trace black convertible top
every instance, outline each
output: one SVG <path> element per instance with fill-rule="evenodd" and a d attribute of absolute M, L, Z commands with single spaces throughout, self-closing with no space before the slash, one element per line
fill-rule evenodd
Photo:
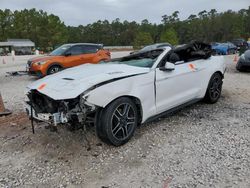
<path fill-rule="evenodd" d="M 191 41 L 190 43 L 182 45 L 171 50 L 166 55 L 163 60 L 164 62 L 168 61 L 169 62 L 175 63 L 178 61 L 186 61 L 184 62 L 192 61 L 200 59 L 206 59 L 212 56 L 212 48 L 210 44 L 207 44 L 203 42 L 195 41 Z M 150 59 L 154 59 L 158 57 L 165 49 L 166 48 L 158 48 L 156 49 L 138 53 L 131 54 L 128 56 L 112 59 L 111 62 L 118 61 L 122 62 L 125 61 L 136 60 L 148 58 Z"/>
<path fill-rule="evenodd" d="M 144 58 L 154 59 L 158 57 L 164 50 L 164 48 L 157 48 L 159 49 L 155 49 L 143 52 L 132 54 L 129 55 L 124 57 L 112 59 L 111 62 L 116 61 L 120 61 L 120 62 L 133 60 L 146 59 Z"/>
<path fill-rule="evenodd" d="M 208 59 L 212 54 L 212 49 L 211 45 L 203 42 L 197 41 L 191 41 L 190 43 L 177 47 L 169 52 L 169 54 L 167 58 L 168 61 L 171 62 L 175 63 L 177 60 L 178 57 L 178 61 L 186 61 L 184 62 L 192 61 L 200 59 Z M 174 60 L 175 62 L 172 61 Z"/>

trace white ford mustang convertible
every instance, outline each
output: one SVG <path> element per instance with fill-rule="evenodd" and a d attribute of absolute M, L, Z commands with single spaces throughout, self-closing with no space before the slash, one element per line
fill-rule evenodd
<path fill-rule="evenodd" d="M 218 56 L 211 56 L 211 46 L 200 42 L 192 42 L 192 43 L 173 49 L 169 47 L 160 48 L 145 52 L 134 54 L 97 65 L 89 64 L 83 65 L 60 72 L 37 81 L 28 86 L 26 106 L 26 110 L 28 114 L 32 119 L 46 122 L 54 127 L 60 124 L 67 124 L 73 127 L 92 123 L 95 125 L 97 134 L 100 139 L 108 143 L 118 146 L 127 142 L 133 135 L 137 126 L 169 112 L 198 101 L 203 100 L 208 103 L 213 103 L 217 102 L 221 94 L 223 79 L 226 67 L 223 58 Z"/>

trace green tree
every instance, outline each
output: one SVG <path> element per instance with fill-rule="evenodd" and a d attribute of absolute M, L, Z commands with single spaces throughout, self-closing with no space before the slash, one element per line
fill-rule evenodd
<path fill-rule="evenodd" d="M 10 30 L 11 32 L 12 26 L 13 15 L 12 13 L 9 9 L 5 9 L 4 11 L 0 9 L 0 40 L 6 40 L 8 37 Z"/>
<path fill-rule="evenodd" d="M 138 47 L 145 45 L 162 41 L 174 44 L 181 43 L 186 43 L 192 40 L 201 40 L 207 42 L 224 42 L 229 41 L 235 38 L 243 38 L 248 39 L 250 36 L 250 7 L 247 9 L 242 9 L 238 11 L 229 10 L 224 12 L 219 13 L 214 9 L 200 11 L 197 15 L 193 14 L 184 20 L 180 20 L 178 16 L 180 12 L 176 11 L 169 15 L 162 16 L 162 24 L 152 24 L 146 19 L 142 20 L 141 23 L 126 21 L 120 22 L 122 21 L 118 18 L 112 21 L 104 20 L 100 20 L 91 24 L 85 25 L 81 25 L 74 27 L 65 25 L 58 16 L 46 12 L 41 10 L 31 9 L 25 9 L 12 12 L 10 9 L 0 10 L 0 40 L 3 41 L 9 38 L 26 38 L 30 39 L 36 43 L 36 46 L 43 50 L 49 50 L 54 47 L 64 43 L 81 42 L 103 43 L 105 45 L 119 45 L 134 45 Z"/>
<path fill-rule="evenodd" d="M 160 41 L 163 42 L 167 42 L 173 45 L 177 45 L 179 42 L 179 41 L 176 31 L 172 28 L 167 29 L 166 31 L 162 33 Z"/>
<path fill-rule="evenodd" d="M 153 40 L 150 34 L 146 32 L 139 32 L 136 36 L 134 42 L 133 46 L 134 46 L 135 49 L 142 48 L 140 47 L 145 46 L 153 43 Z"/>

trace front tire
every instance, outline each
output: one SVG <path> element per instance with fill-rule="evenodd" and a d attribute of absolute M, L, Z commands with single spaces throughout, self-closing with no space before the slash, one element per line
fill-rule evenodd
<path fill-rule="evenodd" d="M 211 78 L 209 82 L 208 86 L 204 99 L 205 102 L 208 103 L 212 104 L 217 102 L 219 99 L 221 95 L 223 80 L 222 82 L 222 77 L 220 73 L 214 73 Z"/>
<path fill-rule="evenodd" d="M 48 69 L 47 74 L 48 75 L 54 74 L 61 71 L 62 69 L 62 67 L 58 65 L 54 65 L 52 66 Z"/>
<path fill-rule="evenodd" d="M 132 100 L 126 97 L 122 97 L 117 99 L 110 104 L 104 109 L 100 120 L 101 120 L 101 124 L 97 130 L 97 131 L 101 131 L 100 133 L 96 133 L 98 134 L 100 139 L 109 144 L 111 144 L 115 146 L 120 146 L 126 143 L 130 140 L 134 133 L 138 123 L 138 111 L 136 106 Z"/>

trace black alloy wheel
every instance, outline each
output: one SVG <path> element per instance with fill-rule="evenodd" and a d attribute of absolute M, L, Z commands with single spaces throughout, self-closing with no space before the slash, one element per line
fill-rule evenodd
<path fill-rule="evenodd" d="M 112 134 L 115 138 L 119 140 L 123 140 L 127 139 L 130 134 L 132 133 L 134 125 L 135 125 L 135 113 L 136 113 L 132 107 L 129 103 L 123 103 L 117 107 L 113 113 L 111 123 L 112 121 Z"/>
<path fill-rule="evenodd" d="M 208 86 L 204 100 L 209 103 L 216 103 L 219 99 L 221 95 L 223 81 L 222 80 L 222 76 L 218 73 L 214 73 L 211 78 Z"/>
<path fill-rule="evenodd" d="M 49 75 L 54 74 L 61 71 L 62 69 L 62 67 L 58 65 L 54 65 L 52 66 L 48 69 L 48 73 L 47 74 Z"/>
<path fill-rule="evenodd" d="M 133 101 L 129 98 L 125 97 L 122 97 L 117 99 L 107 106 L 103 111 L 101 117 L 101 123 L 98 127 L 97 130 L 98 131 L 97 135 L 102 135 L 98 137 L 103 140 L 103 141 L 113 145 L 118 146 L 125 144 L 133 135 L 138 123 L 138 113 L 137 108 Z"/>

